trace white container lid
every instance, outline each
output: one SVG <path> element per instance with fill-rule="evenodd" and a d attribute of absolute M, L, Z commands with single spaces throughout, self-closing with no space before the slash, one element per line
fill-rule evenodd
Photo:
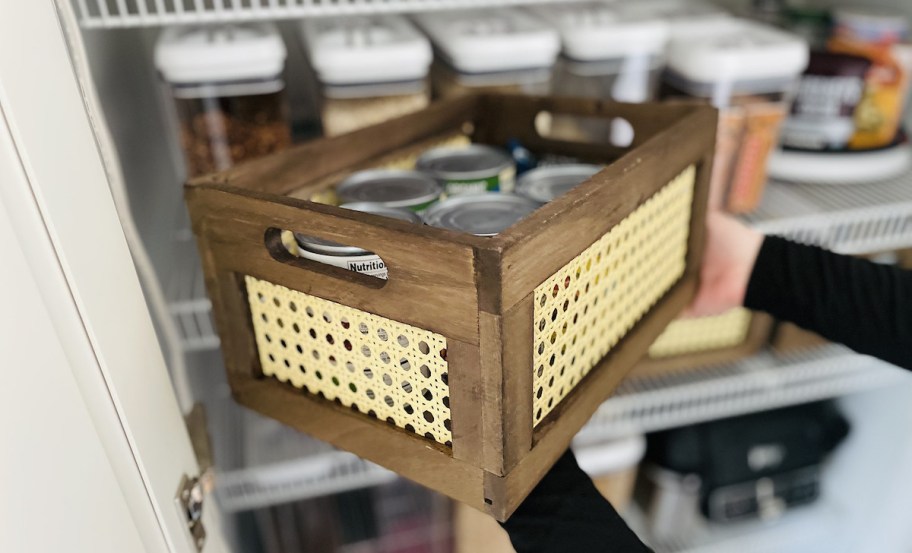
<path fill-rule="evenodd" d="M 537 6 L 530 9 L 543 20 L 556 27 L 560 35 L 565 56 L 577 61 L 599 61 L 624 58 L 633 55 L 661 55 L 664 51 L 668 37 L 668 26 L 662 19 L 641 15 L 620 4 L 608 4 L 596 2 L 573 4 L 556 4 Z"/>
<path fill-rule="evenodd" d="M 154 54 L 156 66 L 167 82 L 182 84 L 241 81 L 272 78 L 281 74 L 286 56 L 286 48 L 275 26 L 267 23 L 250 23 L 206 26 L 186 26 L 166 28 L 158 37 Z"/>
<path fill-rule="evenodd" d="M 312 65 L 322 83 L 332 86 L 413 81 L 424 79 L 428 73 L 432 57 L 429 41 L 403 16 L 393 15 L 316 18 L 304 20 L 301 25 L 302 36 L 307 47 Z"/>
<path fill-rule="evenodd" d="M 903 13 L 899 10 L 876 6 L 859 6 L 857 7 L 842 7 L 834 10 L 833 18 L 836 25 L 846 27 L 863 39 L 878 42 L 883 40 L 896 41 L 902 40 L 909 32 L 909 22 Z"/>
<path fill-rule="evenodd" d="M 787 83 L 802 73 L 808 64 L 809 48 L 806 42 L 798 36 L 769 26 L 740 19 L 733 18 L 728 20 L 719 20 L 714 31 L 680 37 L 673 37 L 669 44 L 667 59 L 668 68 L 679 78 L 697 85 L 704 84 L 750 82 L 770 83 L 773 87 Z M 771 92 L 775 91 L 758 89 L 753 92 Z"/>
<path fill-rule="evenodd" d="M 512 8 L 493 9 L 417 14 L 415 19 L 419 26 L 427 33 L 446 61 L 458 71 L 469 73 L 499 72 L 552 66 L 555 61 L 560 48 L 558 33 L 528 13 Z"/>

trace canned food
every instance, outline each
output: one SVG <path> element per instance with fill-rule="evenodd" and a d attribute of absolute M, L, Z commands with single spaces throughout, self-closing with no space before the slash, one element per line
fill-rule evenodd
<path fill-rule="evenodd" d="M 425 215 L 425 221 L 428 225 L 462 231 L 480 236 L 494 236 L 525 217 L 538 208 L 539 204 L 523 197 L 511 194 L 485 193 L 457 196 L 444 200 L 428 209 Z"/>
<path fill-rule="evenodd" d="M 487 192 L 512 192 L 516 171 L 512 158 L 504 152 L 489 146 L 473 144 L 462 148 L 437 148 L 429 150 L 419 157 L 416 163 L 416 169 L 423 171 L 439 179 L 443 184 L 445 193 L 450 196 L 462 194 L 475 194 Z"/>
<path fill-rule="evenodd" d="M 441 185 L 432 177 L 420 172 L 414 171 L 380 169 L 356 172 L 336 186 L 336 193 L 341 203 L 366 202 L 377 205 L 395 208 L 406 208 L 416 211 L 421 211 L 440 197 L 442 190 Z"/>
<path fill-rule="evenodd" d="M 385 280 L 389 277 L 384 261 L 376 254 L 355 246 L 349 246 L 295 232 L 295 238 L 298 244 L 298 255 L 303 258 L 365 274 Z M 401 208 L 396 208 L 365 202 L 354 202 L 341 205 L 342 208 L 370 213 L 402 220 L 418 224 L 422 222 L 420 216 L 409 210 Z"/>
<path fill-rule="evenodd" d="M 519 178 L 516 188 L 517 194 L 543 204 L 551 201 L 565 193 L 601 170 L 601 166 L 586 164 L 567 164 L 542 167 L 526 172 Z"/>

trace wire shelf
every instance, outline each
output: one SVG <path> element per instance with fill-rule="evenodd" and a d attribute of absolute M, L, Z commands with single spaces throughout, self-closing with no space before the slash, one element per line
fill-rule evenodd
<path fill-rule="evenodd" d="M 556 0 L 71 0 L 81 27 L 88 29 L 106 29 L 115 28 L 269 20 L 341 15 L 359 15 L 389 13 L 402 13 L 464 8 L 507 6 L 552 2 Z"/>
<path fill-rule="evenodd" d="M 603 404 L 576 438 L 583 442 L 591 442 L 670 428 L 835 397 L 889 385 L 909 377 L 905 372 L 891 365 L 869 357 L 856 354 L 842 346 L 829 345 L 788 356 L 780 356 L 768 351 L 735 363 L 708 367 L 662 376 L 629 379 L 622 384 L 614 396 Z"/>
<path fill-rule="evenodd" d="M 685 372 L 672 376 L 628 380 L 622 385 L 617 394 L 606 402 L 576 438 L 577 445 L 595 444 L 601 441 L 683 425 L 843 395 L 887 385 L 909 377 L 899 369 L 838 346 L 826 346 L 800 355 L 785 358 L 766 353 L 738 363 Z M 392 472 L 321 442 L 239 406 L 226 397 L 213 411 L 211 429 L 216 460 L 216 493 L 221 506 L 225 511 L 240 511 L 387 483 L 397 478 Z"/>
<path fill-rule="evenodd" d="M 883 182 L 858 185 L 793 184 L 778 182 L 770 182 L 765 192 L 762 204 L 748 219 L 753 226 L 764 233 L 781 235 L 800 242 L 817 245 L 842 253 L 851 254 L 877 253 L 912 246 L 912 172 Z"/>

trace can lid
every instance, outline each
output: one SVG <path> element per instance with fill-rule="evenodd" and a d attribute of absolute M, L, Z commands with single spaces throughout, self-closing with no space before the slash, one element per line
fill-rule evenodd
<path fill-rule="evenodd" d="M 394 170 L 379 169 L 362 171 L 353 174 L 339 184 L 336 189 L 336 194 L 343 203 L 360 202 L 368 202 L 383 205 L 389 207 L 412 207 L 436 200 L 442 192 L 442 188 L 439 182 L 431 176 L 416 171 Z"/>
<path fill-rule="evenodd" d="M 562 195 L 601 170 L 601 166 L 586 164 L 569 164 L 540 167 L 527 172 L 520 176 L 517 182 L 516 193 L 539 203 L 546 203 Z"/>
<path fill-rule="evenodd" d="M 423 13 L 415 16 L 416 22 L 429 36 L 439 51 L 443 59 L 458 71 L 468 73 L 500 72 L 520 69 L 550 67 L 555 61 L 560 48 L 560 41 L 557 33 L 529 13 L 513 8 L 492 8 L 440 13 Z"/>
<path fill-rule="evenodd" d="M 730 85 L 739 90 L 739 83 L 757 83 L 759 88 L 753 91 L 740 86 L 746 92 L 760 93 L 784 91 L 805 70 L 809 55 L 809 46 L 798 36 L 766 25 L 739 19 L 719 19 L 714 30 L 707 30 L 703 34 L 672 37 L 667 53 L 669 70 L 679 78 L 686 91 L 696 96 L 706 95 L 702 89 L 706 86 Z"/>
<path fill-rule="evenodd" d="M 403 208 L 391 207 L 379 204 L 368 202 L 352 202 L 339 205 L 341 208 L 374 214 L 409 222 L 418 224 L 422 223 L 422 219 L 416 212 Z"/>
<path fill-rule="evenodd" d="M 304 20 L 301 25 L 302 36 L 307 45 L 311 63 L 323 85 L 337 86 L 420 81 L 427 76 L 432 57 L 430 42 L 405 17 L 398 15 L 379 15 L 373 16 L 313 18 Z"/>
<path fill-rule="evenodd" d="M 295 237 L 301 247 L 312 252 L 335 256 L 362 255 L 370 253 L 361 248 L 343 245 L 335 242 L 295 232 Z M 410 210 L 385 206 L 366 202 L 353 202 L 340 205 L 341 208 L 370 213 L 397 219 L 413 223 L 419 224 L 423 221 L 418 215 Z"/>
<path fill-rule="evenodd" d="M 638 12 L 626 10 L 622 3 L 610 5 L 600 2 L 583 3 L 542 5 L 530 8 L 544 20 L 553 24 L 560 33 L 564 55 L 577 61 L 599 61 L 623 58 L 634 55 L 662 55 L 668 36 L 668 25 L 662 19 Z"/>
<path fill-rule="evenodd" d="M 218 83 L 273 78 L 281 75 L 286 57 L 286 49 L 277 29 L 274 25 L 266 23 L 246 23 L 202 26 L 183 26 L 166 28 L 159 36 L 155 48 L 155 64 L 166 81 L 178 84 L 203 83 Z"/>
<path fill-rule="evenodd" d="M 431 173 L 444 180 L 457 179 L 487 178 L 513 165 L 513 159 L 505 152 L 493 147 L 477 144 L 473 144 L 465 147 L 448 147 L 431 149 L 420 156 L 416 162 L 416 168 Z"/>
<path fill-rule="evenodd" d="M 511 226 L 537 209 L 540 205 L 524 197 L 511 194 L 489 193 L 456 196 L 443 201 L 431 207 L 425 214 L 425 220 L 428 225 L 471 233 L 480 236 L 494 236 Z"/>

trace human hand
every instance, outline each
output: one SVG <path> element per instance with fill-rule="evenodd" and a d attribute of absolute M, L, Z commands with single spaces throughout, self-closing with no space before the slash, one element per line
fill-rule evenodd
<path fill-rule="evenodd" d="M 684 313 L 685 317 L 697 317 L 721 314 L 733 308 L 743 305 L 751 273 L 764 238 L 762 234 L 746 226 L 731 216 L 716 212 L 710 212 L 707 217 L 707 232 L 705 248 L 701 271 L 701 282 L 694 300 Z"/>

